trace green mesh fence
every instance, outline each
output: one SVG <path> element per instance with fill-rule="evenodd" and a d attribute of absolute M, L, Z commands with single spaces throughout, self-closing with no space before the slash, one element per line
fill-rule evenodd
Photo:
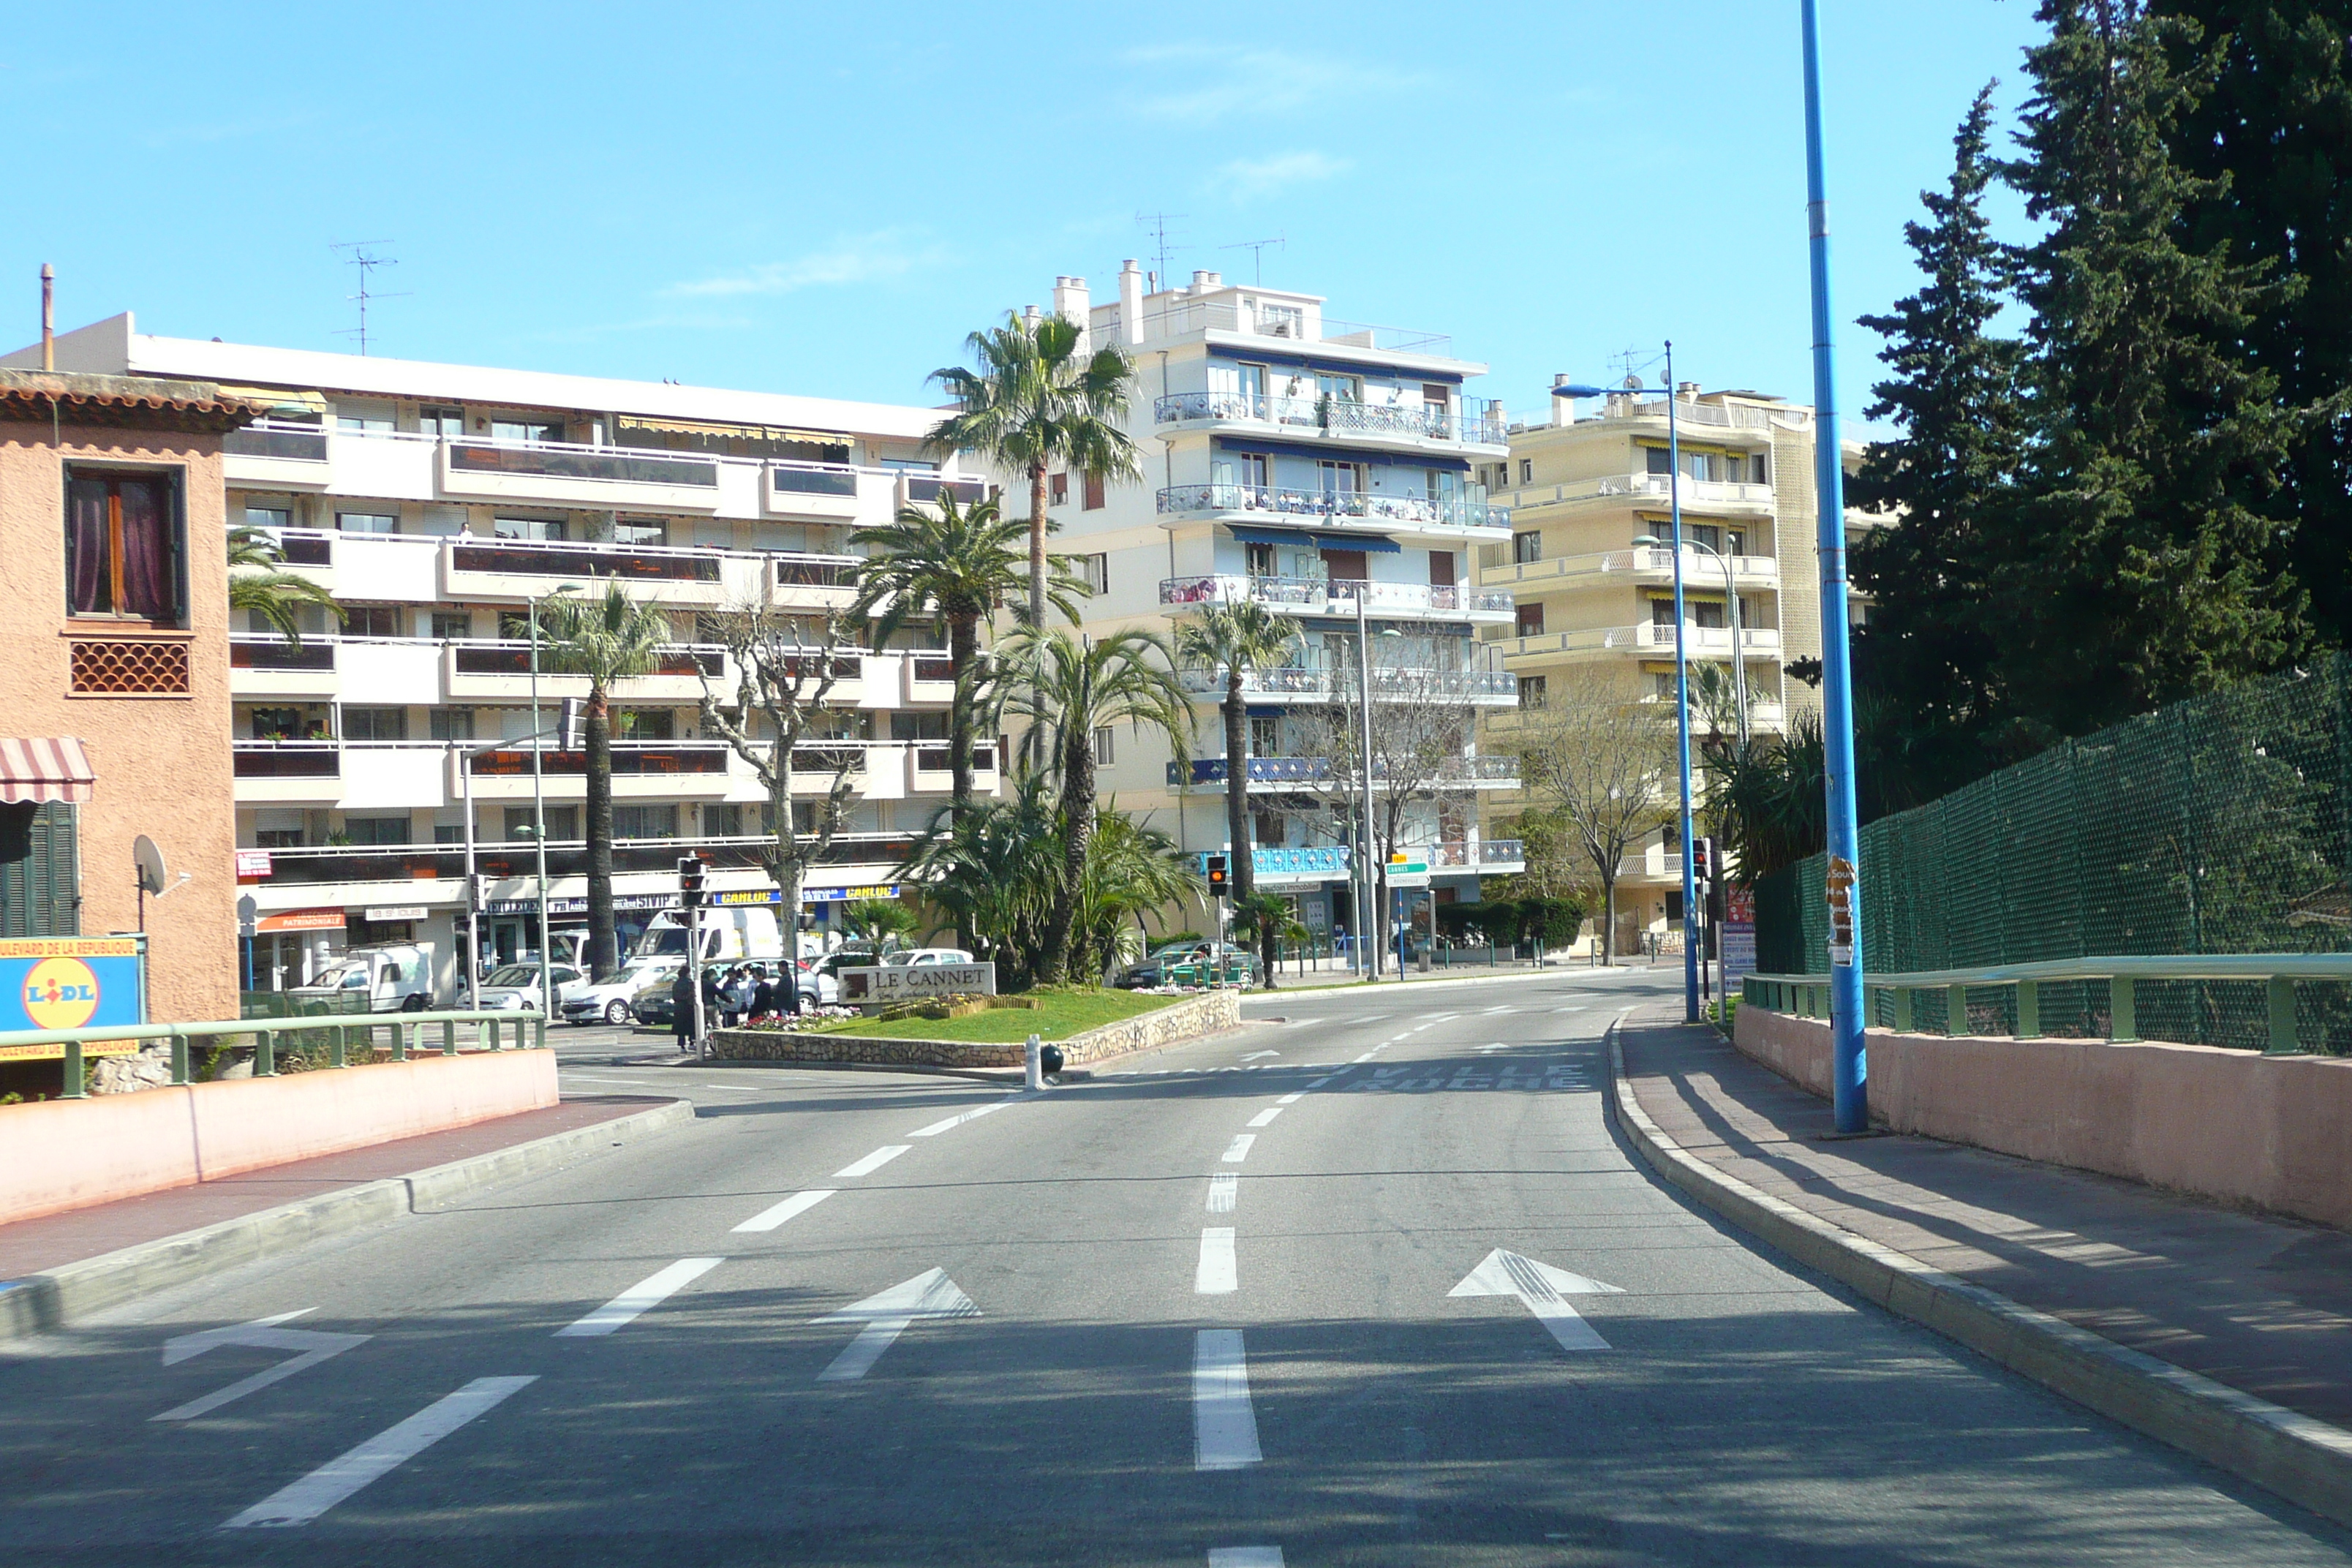
<path fill-rule="evenodd" d="M 2352 951 L 2352 660 L 2336 654 L 2315 665 L 2193 699 L 2060 746 L 1916 809 L 1876 821 L 1861 830 L 1861 932 L 1865 973 L 1881 974 L 2096 955 Z M 2139 983 L 2137 1025 L 2143 1037 L 2260 1048 L 2269 1038 L 2263 987 L 2243 983 Z M 1823 857 L 1760 878 L 1756 887 L 1758 967 L 1766 973 L 1820 973 L 1827 969 Z M 2305 1047 L 2352 1051 L 2352 1005 L 2342 985 L 2310 984 L 2298 987 L 2299 1037 Z M 2045 1033 L 2100 1034 L 2106 1025 L 2105 984 L 2044 985 L 2040 1006 Z M 1996 1033 L 2014 1025 L 2010 989 L 1987 986 L 1969 994 L 1970 1026 Z M 1876 997 L 1873 1023 L 1890 1023 L 1891 998 Z M 1940 1031 L 1946 1017 L 1939 1000 L 1923 1022 Z"/>

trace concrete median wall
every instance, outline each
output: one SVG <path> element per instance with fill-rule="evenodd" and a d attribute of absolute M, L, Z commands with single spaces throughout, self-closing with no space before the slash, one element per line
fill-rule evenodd
<path fill-rule="evenodd" d="M 1952 1037 L 1871 1029 L 1866 1037 L 1872 1120 L 1875 1125 L 2106 1174 L 2342 1227 L 2352 1227 L 2352 1058 L 2280 1057 L 2191 1045 L 2063 1038 Z M 1737 1015 L 1735 1044 L 1742 1052 L 1817 1095 L 1829 1095 L 1831 1044 L 1827 1023 L 1743 1006 Z"/>
<path fill-rule="evenodd" d="M 408 1061 L 151 1089 L 138 1093 L 0 1107 L 0 1223 L 71 1209 L 478 1122 L 557 1103 L 556 1062 L 551 1050 L 518 1050 L 425 1058 Z"/>

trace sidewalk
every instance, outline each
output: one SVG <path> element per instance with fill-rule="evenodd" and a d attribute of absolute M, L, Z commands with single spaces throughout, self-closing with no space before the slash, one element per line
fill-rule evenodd
<path fill-rule="evenodd" d="M 1829 1106 L 1737 1052 L 1712 1029 L 1681 1025 L 1677 1004 L 1643 1007 L 1621 1031 L 1626 1075 L 1640 1109 L 1686 1153 L 1789 1205 L 1949 1274 L 2147 1355 L 2326 1423 L 2352 1428 L 2352 1234 L 2231 1210 L 2123 1181 L 1907 1135 L 1820 1142 L 1833 1128 Z"/>

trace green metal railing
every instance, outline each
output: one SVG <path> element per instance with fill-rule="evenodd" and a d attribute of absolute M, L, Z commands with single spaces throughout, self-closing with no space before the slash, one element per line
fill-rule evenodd
<path fill-rule="evenodd" d="M 456 1056 L 459 1051 L 459 1025 L 472 1024 L 471 1045 L 477 1050 L 546 1048 L 546 1020 L 535 1012 L 449 1011 L 344 1017 L 331 1014 L 278 1020 L 250 1019 L 219 1022 L 92 1026 L 70 1030 L 0 1031 L 0 1047 L 58 1045 L 63 1046 L 63 1099 L 85 1098 L 84 1047 L 134 1039 L 170 1041 L 172 1085 L 191 1083 L 193 1042 L 201 1038 L 252 1037 L 255 1078 L 278 1077 L 276 1062 L 281 1035 L 318 1037 L 326 1047 L 331 1068 L 347 1068 L 354 1036 L 372 1052 L 379 1028 L 392 1031 L 391 1059 L 400 1061 L 425 1055 Z M 434 1026 L 439 1028 L 438 1043 L 419 1047 L 419 1032 Z"/>
<path fill-rule="evenodd" d="M 2001 1009 L 2016 1038 L 2042 1037 L 2042 987 L 2105 983 L 2107 993 L 2105 1039 L 2119 1042 L 2137 1041 L 2138 989 L 2146 984 L 2198 983 L 2265 987 L 2268 1055 L 2308 1054 L 2298 1039 L 2298 983 L 2352 984 L 2352 953 L 2215 955 L 2098 956 L 1970 968 L 1868 975 L 1865 985 L 1868 1023 L 1906 1032 L 1926 1031 L 1941 1002 L 1941 1032 L 1955 1036 L 1970 1034 L 1969 990 L 1994 987 L 2013 994 L 2013 1011 Z M 1742 1005 L 1806 1017 L 1828 1016 L 1829 975 L 1751 973 L 1742 977 Z"/>

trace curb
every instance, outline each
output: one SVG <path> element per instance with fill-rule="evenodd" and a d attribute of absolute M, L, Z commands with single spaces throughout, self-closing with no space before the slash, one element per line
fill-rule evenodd
<path fill-rule="evenodd" d="M 397 1177 L 356 1184 L 0 1283 L 0 1342 L 56 1330 L 121 1302 L 297 1250 L 313 1242 L 448 1203 L 475 1190 L 572 1162 L 604 1147 L 635 1140 L 694 1119 L 692 1102 L 677 1100 L 645 1110 Z"/>
<path fill-rule="evenodd" d="M 1619 1032 L 1622 1019 L 1610 1027 L 1607 1104 L 1612 1119 L 1654 1172 L 1717 1214 L 1805 1266 L 1835 1279 L 1882 1309 L 1910 1319 L 2084 1406 L 2340 1523 L 2352 1523 L 2352 1433 L 2145 1354 L 1944 1272 L 1786 1203 L 1686 1152 L 1650 1120 L 1627 1084 Z"/>
<path fill-rule="evenodd" d="M 1316 997 L 1342 994 L 1364 995 L 1391 994 L 1409 989 L 1522 983 L 1540 979 L 1559 979 L 1575 975 L 1603 976 L 1617 973 L 1646 973 L 1626 965 L 1594 967 L 1559 963 L 1544 967 L 1500 973 L 1452 976 L 1401 981 L 1387 979 L 1373 983 L 1357 982 L 1279 986 L 1273 989 L 1255 988 L 1244 994 L 1244 1004 L 1293 996 Z M 1244 1016 L 1244 1023 L 1259 1021 Z"/>

